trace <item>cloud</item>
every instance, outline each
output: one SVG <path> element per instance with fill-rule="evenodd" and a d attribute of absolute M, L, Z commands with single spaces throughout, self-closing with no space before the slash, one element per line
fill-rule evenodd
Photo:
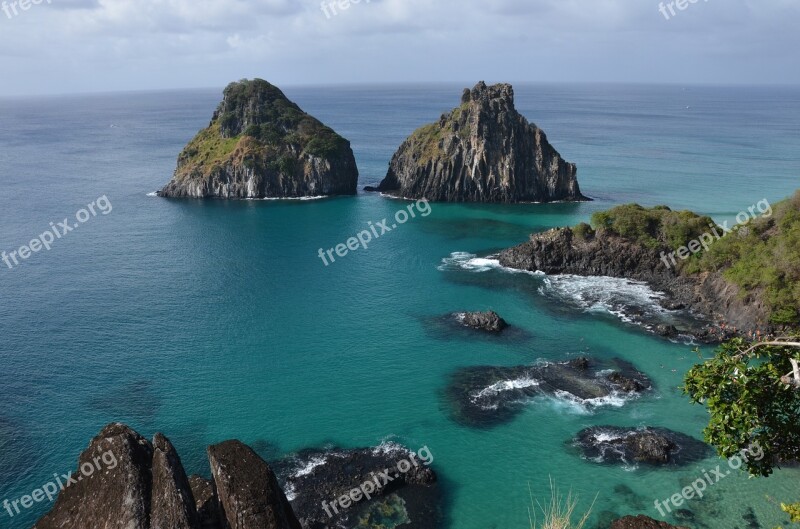
<path fill-rule="evenodd" d="M 515 81 L 800 82 L 796 53 L 800 43 L 796 28 L 800 19 L 800 3 L 795 0 L 711 0 L 694 3 L 668 21 L 659 12 L 656 0 L 362 0 L 324 0 L 335 4 L 326 14 L 318 0 L 51 0 L 8 19 L 0 13 L 0 64 L 8 80 L 0 89 L 5 93 L 77 90 L 206 86 L 223 86 L 230 80 L 258 74 L 282 83 L 320 83 L 374 81 L 473 81 L 484 76 Z"/>

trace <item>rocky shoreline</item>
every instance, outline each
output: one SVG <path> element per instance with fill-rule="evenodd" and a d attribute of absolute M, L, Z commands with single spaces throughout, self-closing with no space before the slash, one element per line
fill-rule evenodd
<path fill-rule="evenodd" d="M 688 311 L 698 316 L 698 325 L 683 330 L 668 326 L 657 327 L 653 331 L 670 339 L 683 334 L 690 334 L 701 342 L 716 343 L 735 336 L 770 332 L 767 308 L 752 296 L 744 296 L 740 288 L 724 279 L 721 274 L 707 272 L 694 275 L 689 275 L 664 265 L 660 256 L 661 248 L 649 248 L 606 231 L 599 231 L 591 237 L 581 237 L 570 227 L 533 234 L 527 242 L 501 252 L 497 255 L 501 265 L 509 268 L 553 275 L 569 274 L 583 276 L 603 276 L 630 279 L 645 282 L 653 289 L 665 293 L 665 298 L 660 302 L 666 309 Z"/>
<path fill-rule="evenodd" d="M 103 428 L 79 457 L 78 467 L 111 456 L 115 465 L 76 480 L 60 492 L 52 509 L 35 524 L 33 529 L 66 529 L 89 528 L 120 529 L 346 529 L 394 528 L 437 529 L 444 526 L 443 501 L 436 474 L 430 466 L 434 457 L 425 446 L 415 453 L 393 442 L 372 448 L 343 450 L 332 448 L 308 450 L 269 464 L 251 448 L 238 440 L 231 440 L 207 447 L 210 477 L 187 476 L 177 451 L 163 434 L 156 434 L 151 442 L 123 423 L 113 423 Z M 612 521 L 611 529 L 681 529 L 643 516 L 628 517 Z M 608 529 L 605 523 L 597 529 Z"/>

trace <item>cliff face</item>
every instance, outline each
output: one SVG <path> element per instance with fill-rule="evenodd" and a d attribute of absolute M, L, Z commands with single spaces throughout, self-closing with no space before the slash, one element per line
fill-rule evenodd
<path fill-rule="evenodd" d="M 208 127 L 198 133 L 179 155 L 177 168 L 172 179 L 158 194 L 165 197 L 272 198 L 297 198 L 306 196 L 349 195 L 356 193 L 358 173 L 354 156 L 348 141 L 303 111 L 276 87 L 263 80 L 232 82 L 224 91 L 224 97 L 214 114 Z"/>
<path fill-rule="evenodd" d="M 514 106 L 513 88 L 507 84 L 488 86 L 482 81 L 471 90 L 465 89 L 460 106 L 434 123 L 418 129 L 400 147 L 393 157 L 387 175 L 377 190 L 408 198 L 426 198 L 432 201 L 463 202 L 497 202 L 501 203 L 587 200 L 581 195 L 576 176 L 576 166 L 565 161 L 548 142 L 545 133 L 518 113 Z"/>

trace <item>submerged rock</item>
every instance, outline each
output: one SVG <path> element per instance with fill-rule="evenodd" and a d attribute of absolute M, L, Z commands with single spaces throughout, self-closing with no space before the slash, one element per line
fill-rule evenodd
<path fill-rule="evenodd" d="M 658 521 L 643 515 L 636 516 L 627 516 L 613 522 L 610 529 L 689 529 L 680 525 L 680 527 L 674 526 L 662 521 Z"/>
<path fill-rule="evenodd" d="M 606 363 L 599 363 L 586 358 L 579 358 L 568 362 L 535 364 L 531 366 L 503 367 L 480 366 L 463 368 L 453 374 L 446 392 L 446 397 L 457 422 L 476 427 L 492 426 L 509 420 L 521 410 L 527 401 L 536 396 L 549 396 L 590 407 L 604 405 L 614 400 L 634 397 L 651 388 L 652 384 L 648 377 L 624 361 L 616 360 Z"/>
<path fill-rule="evenodd" d="M 698 461 L 711 455 L 712 451 L 708 445 L 690 436 L 662 428 L 627 428 L 608 426 L 596 426 L 581 430 L 573 441 L 574 445 L 580 447 L 584 455 L 588 459 L 604 463 L 620 463 L 629 464 L 642 463 L 652 465 L 683 465 Z"/>
<path fill-rule="evenodd" d="M 422 448 L 418 454 L 394 443 L 374 448 L 344 450 L 340 449 L 306 450 L 275 464 L 276 472 L 304 529 L 394 527 L 407 523 L 417 529 L 432 529 L 439 526 L 442 517 L 440 511 L 441 503 L 436 474 L 428 465 L 432 460 Z"/>
<path fill-rule="evenodd" d="M 295 198 L 312 196 L 351 195 L 356 194 L 358 173 L 350 143 L 316 119 L 303 111 L 276 87 L 260 78 L 232 83 L 225 88 L 223 100 L 214 113 L 209 126 L 198 133 L 179 155 L 177 168 L 172 179 L 158 194 L 165 197 L 222 198 Z"/>
<path fill-rule="evenodd" d="M 494 333 L 499 333 L 508 327 L 508 323 L 494 311 L 486 312 L 468 312 L 456 313 L 456 318 L 465 326 L 478 330 Z"/>
<path fill-rule="evenodd" d="M 513 88 L 508 84 L 487 85 L 481 81 L 471 91 L 465 88 L 460 106 L 433 123 L 416 130 L 399 148 L 392 158 L 387 175 L 377 190 L 408 198 L 425 198 L 432 201 L 463 202 L 498 202 L 502 203 L 588 200 L 580 193 L 575 165 L 565 161 L 549 143 L 544 132 L 519 114 L 515 108 Z"/>

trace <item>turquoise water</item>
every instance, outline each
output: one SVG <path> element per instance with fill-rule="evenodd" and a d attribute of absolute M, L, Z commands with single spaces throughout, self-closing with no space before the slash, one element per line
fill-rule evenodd
<path fill-rule="evenodd" d="M 620 202 L 664 203 L 726 218 L 764 198 L 777 201 L 798 187 L 800 90 L 785 88 L 546 86 L 516 86 L 518 109 L 543 128 L 564 157 L 578 164 L 582 191 L 598 200 L 582 204 L 495 206 L 433 204 L 430 216 L 416 218 L 326 268 L 317 255 L 319 247 L 330 248 L 408 205 L 374 195 L 311 201 L 173 201 L 146 196 L 168 181 L 179 149 L 209 120 L 220 90 L 0 100 L 0 182 L 0 250 L 11 251 L 104 194 L 114 211 L 95 217 L 14 269 L 0 268 L 0 500 L 18 498 L 74 467 L 77 455 L 106 422 L 124 421 L 148 436 L 161 430 L 175 442 L 189 471 L 206 473 L 205 445 L 233 437 L 280 454 L 328 443 L 354 448 L 396 439 L 414 449 L 428 445 L 446 491 L 447 528 L 527 528 L 528 487 L 543 500 L 552 477 L 564 491 L 572 487 L 587 508 L 597 494 L 594 522 L 606 511 L 658 515 L 652 501 L 666 498 L 723 461 L 714 459 L 680 470 L 606 467 L 581 459 L 566 442 L 581 429 L 595 424 L 665 426 L 699 437 L 706 418 L 703 408 L 690 405 L 678 389 L 684 372 L 697 360 L 688 347 L 656 338 L 602 310 L 586 311 L 567 299 L 549 294 L 543 278 L 500 271 L 440 266 L 455 251 L 483 256 L 524 240 L 530 232 L 588 219 L 591 212 Z M 627 359 L 655 379 L 656 392 L 621 406 L 590 409 L 563 401 L 537 399 L 512 421 L 490 429 L 472 429 L 453 422 L 444 393 L 449 378 L 460 366 L 517 365 L 578 355 Z M 461 86 L 289 88 L 286 94 L 353 142 L 364 186 L 379 181 L 394 150 L 410 131 L 457 104 Z M 697 517 L 690 527 L 749 528 L 742 517 L 750 507 L 765 529 L 787 521 L 774 503 L 799 499 L 798 471 L 787 469 L 764 481 L 731 475 L 686 507 Z M 529 334 L 528 340 L 487 340 L 445 329 L 430 322 L 449 312 L 492 308 Z M 48 507 L 41 504 L 12 519 L 0 511 L 0 527 L 29 527 Z"/>

